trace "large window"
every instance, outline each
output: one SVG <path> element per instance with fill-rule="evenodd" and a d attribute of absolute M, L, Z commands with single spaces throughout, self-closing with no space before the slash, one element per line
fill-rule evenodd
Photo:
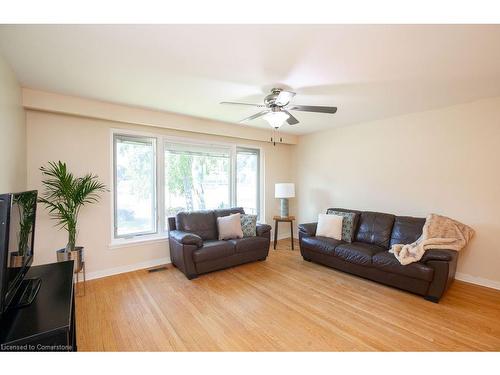
<path fill-rule="evenodd" d="M 260 195 L 260 149 L 241 147 L 231 145 L 207 144 L 158 136 L 140 136 L 133 134 L 114 134 L 113 136 L 114 151 L 113 155 L 114 177 L 114 238 L 122 240 L 147 235 L 164 235 L 167 229 L 167 218 L 181 211 L 223 208 L 234 206 L 242 206 L 247 213 L 260 215 L 261 200 Z"/>

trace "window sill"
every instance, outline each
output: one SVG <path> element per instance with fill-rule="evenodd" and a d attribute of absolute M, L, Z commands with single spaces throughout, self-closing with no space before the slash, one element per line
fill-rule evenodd
<path fill-rule="evenodd" d="M 162 234 L 160 235 L 156 235 L 140 236 L 134 237 L 127 239 L 113 239 L 109 245 L 108 244 L 108 249 L 112 250 L 122 248 L 131 247 L 139 245 L 152 244 L 156 243 L 165 242 L 169 239 L 167 234 Z"/>

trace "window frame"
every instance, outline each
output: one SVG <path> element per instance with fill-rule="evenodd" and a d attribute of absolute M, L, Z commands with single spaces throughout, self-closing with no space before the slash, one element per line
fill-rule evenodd
<path fill-rule="evenodd" d="M 262 213 L 261 206 L 261 178 L 262 180 L 261 172 L 261 149 L 257 147 L 248 147 L 236 145 L 235 149 L 234 162 L 234 196 L 233 203 L 237 206 L 237 199 L 238 195 L 237 186 L 237 175 L 238 177 L 237 163 L 238 151 L 240 150 L 244 152 L 254 151 L 257 156 L 257 194 L 256 198 L 257 220 L 260 220 L 262 216 L 261 211 Z"/>
<path fill-rule="evenodd" d="M 112 153 L 112 166 L 113 182 L 112 186 L 113 198 L 113 214 L 112 221 L 113 239 L 130 239 L 142 236 L 153 235 L 158 234 L 159 230 L 158 215 L 158 200 L 159 196 L 158 191 L 158 159 L 157 155 L 158 151 L 157 146 L 158 140 L 154 137 L 142 135 L 135 135 L 118 133 L 114 133 L 112 137 L 113 148 Z M 118 213 L 117 200 L 117 143 L 120 138 L 125 140 L 126 138 L 139 140 L 141 139 L 146 140 L 150 140 L 153 147 L 154 159 L 153 172 L 154 170 L 152 187 L 153 189 L 152 209 L 154 222 L 153 229 L 154 230 L 118 235 L 117 214 Z"/>
<path fill-rule="evenodd" d="M 238 149 L 257 150 L 259 155 L 258 168 L 258 181 L 257 196 L 258 222 L 265 223 L 265 198 L 264 150 L 261 146 L 235 142 L 235 143 L 206 140 L 193 137 L 181 137 L 149 132 L 145 132 L 125 129 L 113 128 L 110 132 L 110 169 L 112 185 L 110 190 L 113 195 L 111 202 L 111 234 L 110 248 L 126 247 L 138 243 L 164 240 L 168 238 L 167 221 L 165 217 L 165 143 L 183 143 L 189 145 L 196 145 L 221 147 L 229 149 L 230 157 L 229 180 L 229 190 L 230 206 L 234 207 L 236 203 L 237 176 L 236 165 Z M 115 148 L 115 136 L 150 138 L 154 139 L 156 156 L 155 161 L 155 201 L 156 205 L 155 214 L 156 231 L 141 234 L 127 235 L 117 237 L 115 228 L 117 207 L 116 206 L 116 171 Z"/>

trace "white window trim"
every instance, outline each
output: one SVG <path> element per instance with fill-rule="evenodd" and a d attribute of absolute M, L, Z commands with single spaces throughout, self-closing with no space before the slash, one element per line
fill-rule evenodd
<path fill-rule="evenodd" d="M 211 145 L 229 148 L 231 156 L 230 175 L 230 201 L 236 203 L 236 180 L 235 176 L 236 170 L 236 149 L 240 147 L 242 148 L 259 149 L 259 206 L 260 222 L 265 224 L 265 174 L 264 151 L 262 147 L 250 144 L 213 141 L 187 137 L 182 137 L 160 134 L 162 133 L 147 132 L 116 128 L 111 128 L 109 141 L 110 155 L 109 171 L 110 190 L 113 195 L 110 210 L 111 218 L 110 239 L 109 249 L 115 249 L 148 243 L 165 241 L 168 237 L 164 212 L 164 196 L 165 192 L 164 181 L 164 145 L 167 141 L 195 145 Z M 129 237 L 115 238 L 115 233 L 114 228 L 115 218 L 114 153 L 114 135 L 125 135 L 156 138 L 156 193 L 157 205 L 156 209 L 157 233 L 152 234 L 136 235 Z"/>
<path fill-rule="evenodd" d="M 119 137 L 127 137 L 139 139 L 141 138 L 145 139 L 152 140 L 153 150 L 157 159 L 154 160 L 154 173 L 152 186 L 154 189 L 153 193 L 154 197 L 152 204 L 153 214 L 155 217 L 155 227 L 152 232 L 135 233 L 128 236 L 117 236 L 117 228 L 114 226 L 117 212 L 115 207 L 116 201 L 116 197 L 113 189 L 113 238 L 119 240 L 125 238 L 132 238 L 148 236 L 154 236 L 160 233 L 158 226 L 159 226 L 158 208 L 157 205 L 159 197 L 159 193 L 160 184 L 158 180 L 159 176 L 159 172 L 158 143 L 158 138 L 149 136 L 141 136 L 119 133 L 121 134 L 115 133 L 113 136 L 113 148 L 112 152 L 113 162 L 112 167 L 113 169 L 112 174 L 113 188 L 116 177 L 116 167 L 115 156 L 116 148 L 115 135 Z"/>
<path fill-rule="evenodd" d="M 259 205 L 259 223 L 265 223 L 265 209 L 264 211 L 265 203 L 264 205 L 265 200 L 264 179 L 265 181 L 264 166 L 264 156 L 262 148 L 256 146 L 244 144 L 237 144 L 234 149 L 235 157 L 233 158 L 234 170 L 236 174 L 236 166 L 237 160 L 236 153 L 238 148 L 259 150 L 259 165 L 258 174 L 259 183 L 258 200 L 257 204 Z M 236 195 L 237 197 L 237 192 L 236 183 L 236 177 L 233 182 L 234 184 L 234 188 L 233 192 L 234 196 L 233 202 L 237 202 Z"/>

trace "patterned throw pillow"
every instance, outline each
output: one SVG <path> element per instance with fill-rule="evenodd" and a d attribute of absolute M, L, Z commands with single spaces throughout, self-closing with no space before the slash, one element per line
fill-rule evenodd
<path fill-rule="evenodd" d="M 351 212 L 343 212 L 332 210 L 328 210 L 328 214 L 343 216 L 342 231 L 342 240 L 346 242 L 351 243 L 354 235 L 354 223 L 355 213 Z"/>
<path fill-rule="evenodd" d="M 253 215 L 241 214 L 240 219 L 241 217 L 241 226 L 243 234 L 243 237 L 251 237 L 256 236 L 256 231 L 257 215 Z"/>

